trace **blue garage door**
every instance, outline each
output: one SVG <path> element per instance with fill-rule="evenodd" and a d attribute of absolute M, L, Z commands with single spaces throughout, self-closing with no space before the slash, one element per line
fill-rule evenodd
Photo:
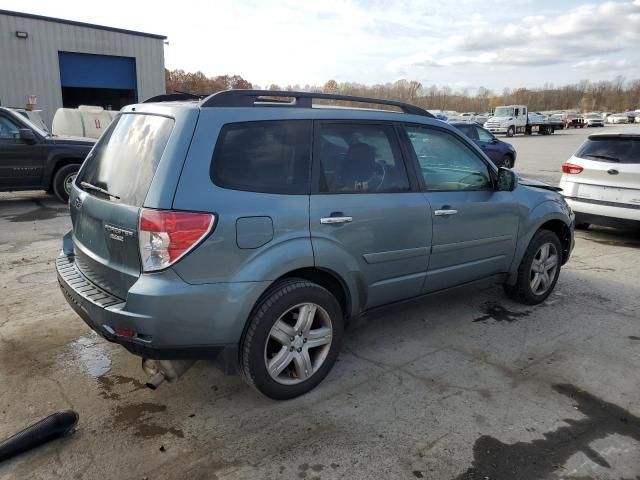
<path fill-rule="evenodd" d="M 59 52 L 59 60 L 61 80 L 61 86 L 66 87 L 99 88 L 137 90 L 135 58 L 127 57 L 88 54 L 68 52 Z"/>

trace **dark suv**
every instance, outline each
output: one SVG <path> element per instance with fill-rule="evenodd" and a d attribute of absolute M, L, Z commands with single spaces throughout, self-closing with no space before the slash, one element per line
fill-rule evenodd
<path fill-rule="evenodd" d="M 515 149 L 512 145 L 497 138 L 490 132 L 477 124 L 469 122 L 451 122 L 450 124 L 457 128 L 478 145 L 483 151 L 493 162 L 498 167 L 512 168 L 514 167 L 517 154 Z"/>
<path fill-rule="evenodd" d="M 540 303 L 551 293 L 573 245 L 573 214 L 555 188 L 518 179 L 510 169 L 498 169 L 473 142 L 455 129 L 415 106 L 384 100 L 295 92 L 232 90 L 215 94 L 203 100 L 173 101 L 168 96 L 124 108 L 97 143 L 73 183 L 70 201 L 73 230 L 63 238 L 63 252 L 56 262 L 59 282 L 71 307 L 99 334 L 140 356 L 154 388 L 164 379 L 175 380 L 195 358 L 216 359 L 228 373 L 239 369 L 248 383 L 272 398 L 290 398 L 312 389 L 329 373 L 339 352 L 345 320 L 381 306 L 485 279 L 501 281 L 510 297 L 528 304 Z M 311 105 L 315 98 L 334 101 L 345 100 L 398 107 L 403 112 Z"/>
<path fill-rule="evenodd" d="M 38 127 L 18 111 L 5 107 L 0 107 L 0 191 L 45 190 L 54 193 L 62 202 L 67 202 L 73 180 L 83 161 L 95 143 L 93 139 L 63 137 L 52 135 Z"/>

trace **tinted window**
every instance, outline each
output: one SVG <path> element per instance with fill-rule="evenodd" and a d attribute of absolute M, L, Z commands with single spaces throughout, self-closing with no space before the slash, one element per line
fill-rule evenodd
<path fill-rule="evenodd" d="M 610 138 L 602 137 L 595 137 L 587 140 L 581 147 L 576 154 L 577 157 L 591 160 L 602 161 L 607 161 L 619 163 L 629 163 L 640 164 L 640 137 L 614 137 Z"/>
<path fill-rule="evenodd" d="M 378 192 L 398 192 L 410 190 L 407 173 L 395 141 L 395 132 L 390 125 L 323 123 L 319 125 L 318 139 L 319 191 L 324 192 L 344 193 L 359 192 L 373 193 Z"/>
<path fill-rule="evenodd" d="M 478 136 L 477 136 L 475 127 L 472 125 L 458 125 L 457 128 L 461 131 L 468 137 L 472 139 L 478 139 Z"/>
<path fill-rule="evenodd" d="M 478 127 L 475 127 L 479 140 L 485 142 L 492 142 L 494 138 L 490 133 L 482 128 Z"/>
<path fill-rule="evenodd" d="M 4 117 L 0 117 L 0 139 L 17 139 L 19 134 L 19 127 L 8 119 Z"/>
<path fill-rule="evenodd" d="M 214 182 L 221 187 L 258 192 L 289 194 L 303 194 L 309 192 L 311 133 L 311 121 L 262 121 L 260 122 L 248 122 L 225 125 L 221 131 L 214 153 L 211 168 L 211 176 Z"/>
<path fill-rule="evenodd" d="M 493 188 L 487 165 L 462 142 L 453 135 L 439 130 L 419 127 L 406 127 L 407 134 L 415 151 L 427 190 L 438 191 L 477 190 L 489 190 Z"/>
<path fill-rule="evenodd" d="M 106 190 L 121 198 L 118 200 L 88 189 L 89 194 L 135 206 L 142 205 L 175 122 L 167 117 L 139 114 L 121 114 L 114 120 L 100 139 L 87 159 L 76 181 L 77 185 L 82 189 L 81 182 L 86 182 Z"/>

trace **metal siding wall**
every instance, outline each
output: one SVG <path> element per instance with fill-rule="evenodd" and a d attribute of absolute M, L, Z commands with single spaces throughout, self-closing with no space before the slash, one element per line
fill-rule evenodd
<path fill-rule="evenodd" d="M 38 96 L 37 109 L 41 109 L 45 122 L 50 126 L 54 113 L 62 104 L 58 51 L 124 56 L 136 58 L 138 101 L 142 101 L 152 96 L 165 93 L 164 78 L 164 40 L 39 20 L 17 17 L 0 14 L 0 99 L 3 105 L 24 106 L 27 95 L 33 94 Z M 30 35 L 27 40 L 15 38 L 15 31 L 26 31 Z"/>

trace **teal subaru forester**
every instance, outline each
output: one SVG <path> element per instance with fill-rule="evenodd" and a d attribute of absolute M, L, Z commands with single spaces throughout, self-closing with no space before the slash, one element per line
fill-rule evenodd
<path fill-rule="evenodd" d="M 245 90 L 229 90 L 203 98 L 182 94 L 160 96 L 123 109 L 94 147 L 75 179 L 69 199 L 73 228 L 63 239 L 63 250 L 56 263 L 61 289 L 73 309 L 99 334 L 141 357 L 152 388 L 164 380 L 174 381 L 196 359 L 213 359 L 228 373 L 239 371 L 250 385 L 269 397 L 286 400 L 316 387 L 330 371 L 339 353 L 345 320 L 380 306 L 487 279 L 500 281 L 511 298 L 527 304 L 539 304 L 550 294 L 573 247 L 573 214 L 558 190 L 538 182 L 522 180 L 506 168 L 497 168 L 471 140 L 419 107 L 392 101 L 316 93 Z M 371 108 L 336 106 L 341 102 L 364 104 Z"/>

